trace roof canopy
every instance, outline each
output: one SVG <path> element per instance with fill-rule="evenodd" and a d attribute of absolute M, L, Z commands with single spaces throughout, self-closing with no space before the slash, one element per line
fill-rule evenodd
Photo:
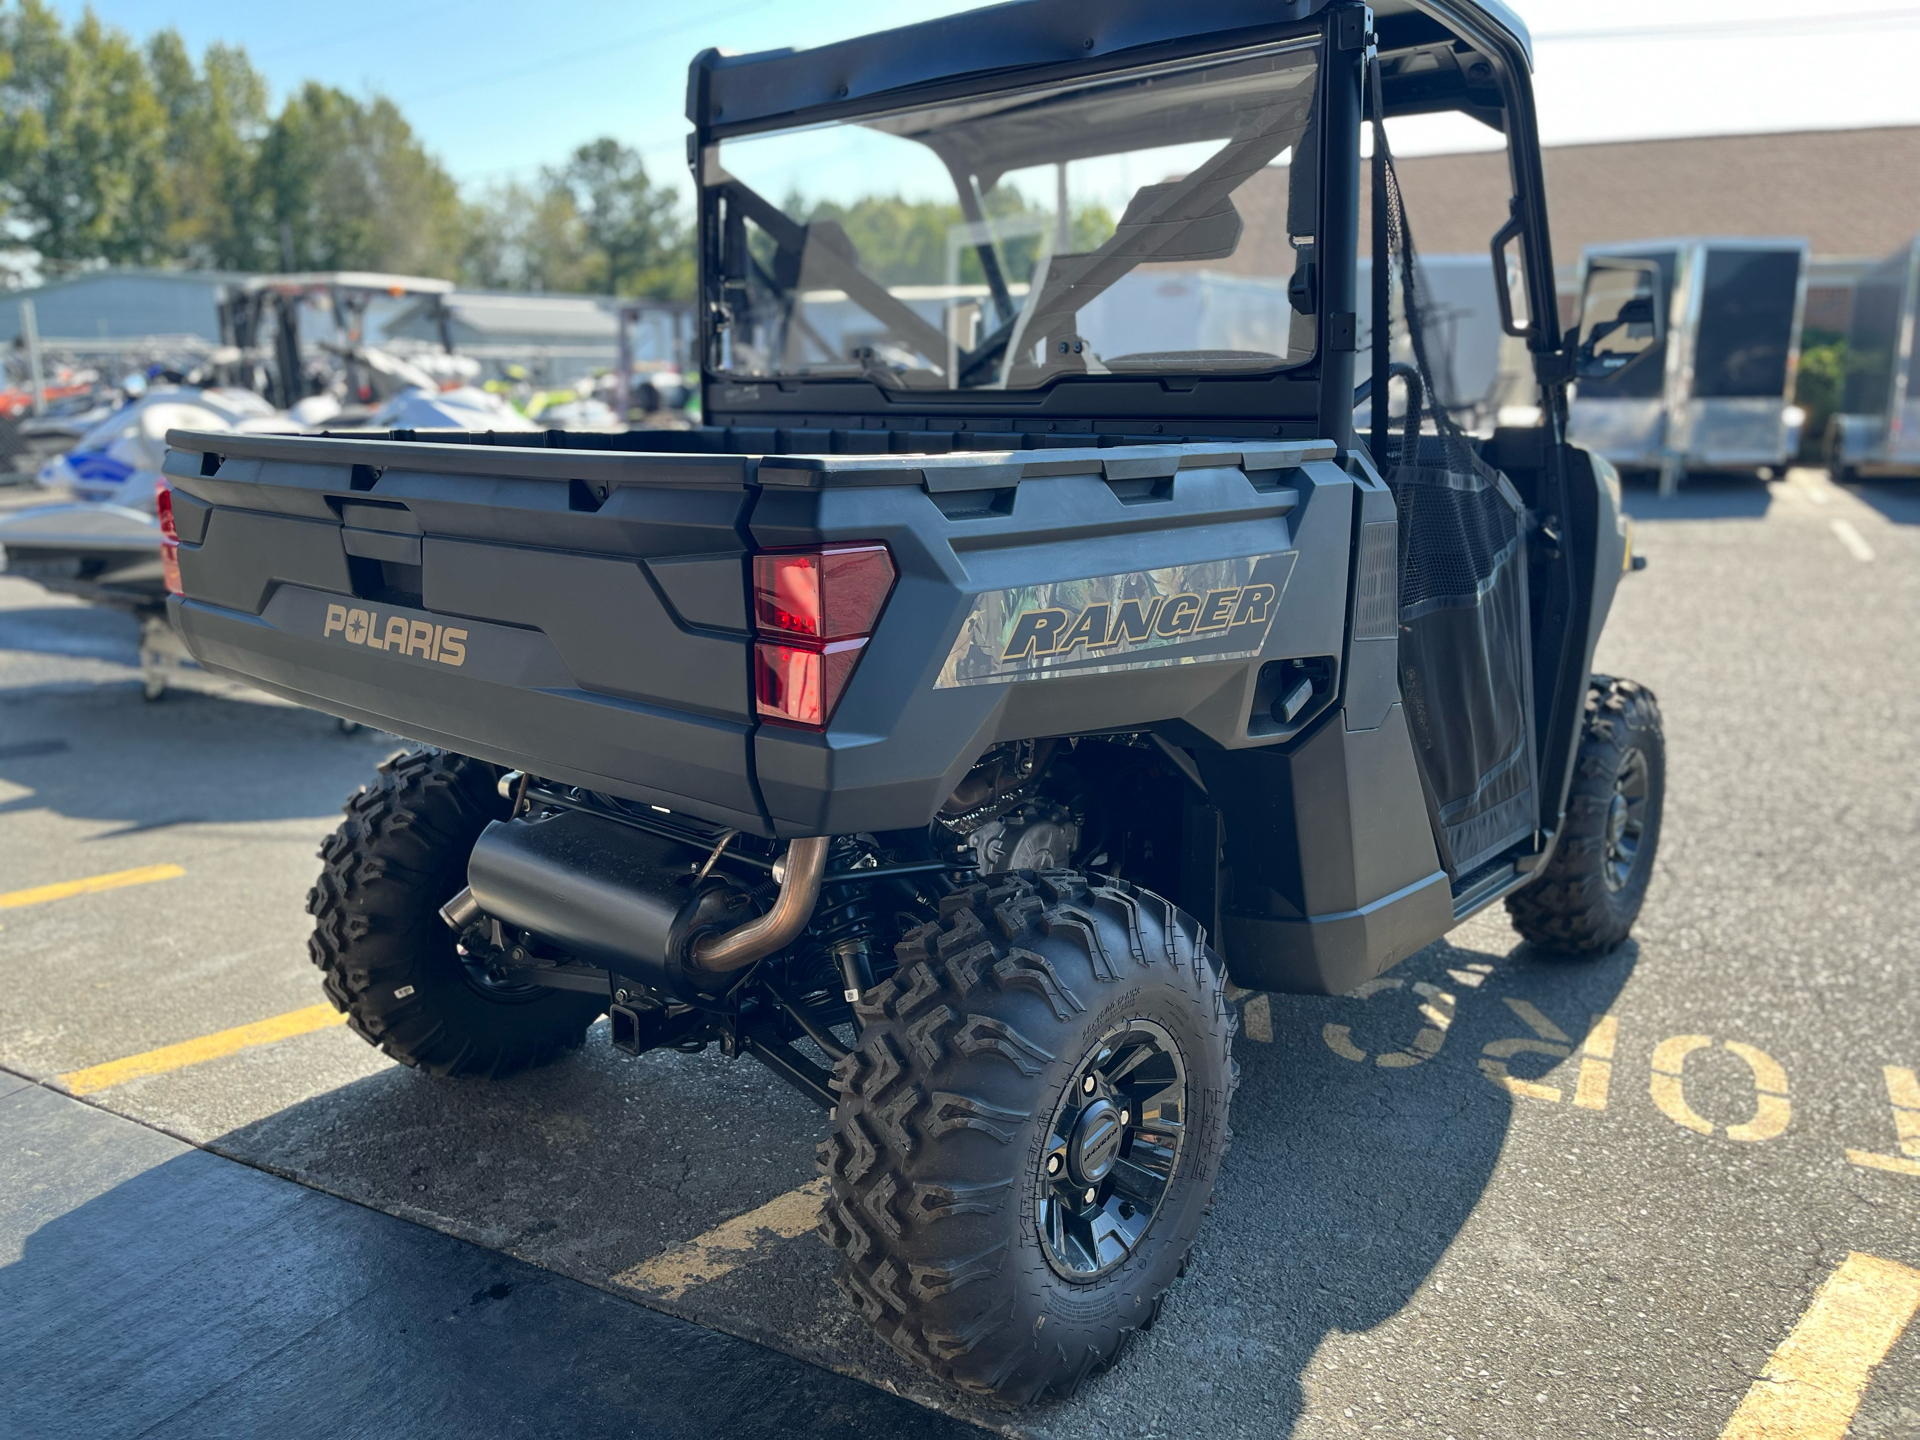
<path fill-rule="evenodd" d="M 258 275 L 247 278 L 244 288 L 250 292 L 267 291 L 289 295 L 297 295 L 330 290 L 351 290 L 392 295 L 441 295 L 451 293 L 455 288 L 452 282 L 437 278 L 359 271 L 335 271 Z"/>
<path fill-rule="evenodd" d="M 1111 68 L 1125 51 L 1232 47 L 1313 18 L 1329 0 L 1210 0 L 1205 4 L 1172 5 L 1165 0 L 1105 0 L 1097 7 L 1080 0 L 1019 0 L 805 50 L 786 49 L 733 57 L 707 50 L 693 63 L 687 117 L 701 127 L 753 127 L 816 110 L 850 110 L 889 94 L 949 83 L 1003 79 L 1040 67 Z M 1512 48 L 1529 67 L 1532 47 L 1526 27 L 1501 0 L 1377 0 L 1373 7 L 1382 49 L 1390 51 L 1457 39 Z"/>

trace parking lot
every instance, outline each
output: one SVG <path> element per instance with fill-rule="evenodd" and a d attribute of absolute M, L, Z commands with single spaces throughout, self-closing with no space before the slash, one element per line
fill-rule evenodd
<path fill-rule="evenodd" d="M 1158 1323 L 1073 1402 L 1010 1413 L 937 1385 L 879 1344 L 832 1285 L 832 1252 L 812 1231 L 823 1115 L 749 1059 L 614 1052 L 601 1022 L 579 1054 L 506 1082 L 438 1081 L 394 1065 L 336 1022 L 305 955 L 305 895 L 340 803 L 398 742 L 193 676 L 155 705 L 141 702 L 132 622 L 0 576 L 0 1064 L 0 1352 L 40 1399 L 13 1433 L 216 1433 L 178 1418 L 218 1382 L 235 1432 L 356 1434 L 343 1395 L 292 1381 L 303 1325 L 413 1297 L 470 1318 L 424 1387 L 444 1409 L 383 1411 L 394 1434 L 528 1415 L 525 1432 L 622 1433 L 620 1405 L 655 1383 L 655 1353 L 692 1354 L 704 1331 L 754 1342 L 699 1351 L 705 1405 L 848 1434 L 939 1422 L 855 1381 L 1009 1435 L 1811 1436 L 1843 1433 L 1881 1438 L 1920 1435 L 1920 933 L 1911 911 L 1920 862 L 1920 486 L 1841 489 L 1804 469 L 1772 483 L 1696 480 L 1673 502 L 1629 493 L 1646 570 L 1624 581 L 1597 663 L 1656 691 L 1666 719 L 1670 783 L 1658 868 L 1635 942 L 1600 962 L 1572 964 L 1529 951 L 1494 910 L 1349 998 L 1247 997 L 1232 1148 L 1190 1264 Z M 256 1284 L 317 1295 L 319 1274 L 358 1281 L 231 1342 L 235 1361 L 153 1399 L 132 1368 L 101 1379 L 69 1339 L 105 1332 L 164 1372 L 178 1312 L 141 1298 L 183 1264 L 215 1266 L 211 1304 Z M 314 1191 L 389 1217 L 372 1246 L 360 1220 L 263 1221 L 214 1235 L 221 1207 L 320 1205 Z M 113 1299 L 96 1313 L 59 1309 L 74 1286 Z M 543 1354 L 594 1375 L 559 1385 Z"/>

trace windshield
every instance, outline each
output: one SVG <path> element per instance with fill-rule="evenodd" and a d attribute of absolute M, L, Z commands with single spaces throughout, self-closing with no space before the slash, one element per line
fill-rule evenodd
<path fill-rule="evenodd" d="M 1314 354 L 1314 322 L 1289 301 L 1289 281 L 1311 261 L 1317 182 L 1308 135 L 1317 65 L 1312 44 L 1294 44 L 829 125 L 727 140 L 708 151 L 705 168 L 714 324 L 708 364 L 734 377 L 859 377 L 898 389 L 1030 389 L 1063 374 L 1251 373 L 1300 364 Z"/>

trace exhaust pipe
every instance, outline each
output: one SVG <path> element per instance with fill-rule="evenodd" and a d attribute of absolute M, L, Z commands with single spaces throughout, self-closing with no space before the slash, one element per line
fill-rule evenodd
<path fill-rule="evenodd" d="M 721 874 L 697 875 L 704 853 L 688 845 L 582 811 L 569 810 L 537 820 L 494 821 L 482 834 L 469 859 L 467 889 L 444 908 L 449 923 L 466 912 L 463 898 L 478 911 L 541 936 L 570 953 L 670 995 L 713 994 L 725 987 L 716 982 L 789 944 L 804 930 L 816 905 L 829 842 L 823 838 L 795 840 L 788 849 L 779 893 L 767 914 L 757 915 L 745 887 Z"/>
<path fill-rule="evenodd" d="M 443 922 L 458 936 L 478 920 L 484 912 L 469 886 L 463 889 L 441 907 L 438 912 Z"/>
<path fill-rule="evenodd" d="M 693 967 L 702 973 L 719 974 L 741 969 L 787 946 L 803 932 L 816 906 L 830 841 L 824 836 L 790 841 L 779 893 L 772 908 L 763 916 L 724 933 L 707 932 L 695 938 L 690 957 Z"/>

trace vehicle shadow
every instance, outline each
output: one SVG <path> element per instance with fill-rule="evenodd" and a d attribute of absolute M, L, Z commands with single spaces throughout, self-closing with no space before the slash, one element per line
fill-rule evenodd
<path fill-rule="evenodd" d="M 1874 509 L 1890 522 L 1905 525 L 1920 525 L 1920 481 L 1869 481 L 1846 486 L 1846 492 Z"/>
<path fill-rule="evenodd" d="M 72 604 L 27 608 L 0 608 L 0 651 L 8 650 L 112 661 L 137 668 L 140 662 L 140 622 L 129 613 L 106 606 Z"/>
<path fill-rule="evenodd" d="M 1184 1281 L 1172 1291 L 1161 1320 L 1116 1369 L 1119 1383 L 1174 1384 L 1169 1420 L 1186 1411 L 1196 1433 L 1236 1433 L 1245 1427 L 1246 1387 L 1260 1387 L 1264 1433 L 1287 1435 L 1306 1407 L 1301 1378 L 1329 1337 L 1373 1330 L 1408 1308 L 1467 1223 L 1490 1184 L 1519 1102 L 1479 1070 L 1484 1045 L 1537 1034 L 1505 1000 L 1530 1003 L 1578 1046 L 1591 1020 L 1609 1010 L 1636 964 L 1637 946 L 1585 964 L 1547 957 L 1522 944 L 1503 954 L 1439 942 L 1389 973 L 1368 998 L 1269 997 L 1272 1043 L 1237 1042 L 1242 1081 L 1234 1104 L 1233 1137 L 1210 1218 Z M 1578 1062 L 1522 1052 L 1508 1062 L 1515 1077 L 1536 1079 L 1555 1066 L 1568 1103 Z M 1423 1365 L 1387 1412 L 1367 1418 L 1403 1425 L 1430 1370 Z M 1370 1360 L 1367 1390 L 1392 1391 L 1396 1382 Z M 1062 1414 L 1041 1427 L 1064 1436 L 1081 1429 Z"/>
<path fill-rule="evenodd" d="M 0 797 L 0 815 L 42 809 L 76 820 L 118 823 L 107 835 L 179 824 L 265 821 L 330 816 L 400 741 L 375 731 L 343 736 L 334 718 L 306 709 L 230 699 L 187 688 L 170 689 L 159 703 L 145 703 L 137 680 L 126 684 L 52 685 L 0 690 Z"/>
<path fill-rule="evenodd" d="M 0 1134 L 18 1154 L 0 1172 L 22 1181 L 0 1204 L 0 1312 L 0 1433 L 43 1440 L 272 1436 L 540 1437 L 702 1437 L 723 1433 L 758 1440 L 806 1433 L 878 1438 L 907 1432 L 957 1440 L 971 1429 L 782 1355 L 740 1344 L 528 1264 L 195 1150 L 31 1085 L 0 1100 Z"/>
<path fill-rule="evenodd" d="M 888 1352 L 832 1287 L 833 1252 L 807 1235 L 756 1247 L 751 1262 L 682 1294 L 642 1297 L 672 1313 L 931 1402 L 972 1422 L 1062 1440 L 1111 1434 L 1110 1416 L 1123 1409 L 1144 1429 L 1200 1433 L 1288 1434 L 1305 1409 L 1302 1379 L 1329 1338 L 1379 1328 L 1413 1303 L 1482 1201 L 1509 1134 L 1515 1100 L 1478 1068 L 1486 1044 L 1541 1036 L 1507 1000 L 1523 1001 L 1577 1046 L 1593 1017 L 1608 1012 L 1638 959 L 1635 946 L 1580 964 L 1510 948 L 1487 920 L 1456 936 L 1488 947 L 1436 943 L 1373 984 L 1368 998 L 1266 997 L 1271 1042 L 1242 1036 L 1233 1134 L 1211 1215 L 1159 1321 L 1074 1400 L 1011 1413 L 937 1385 Z M 241 1125 L 211 1142 L 218 1151 L 603 1287 L 628 1267 L 809 1181 L 826 1119 L 756 1065 L 713 1054 L 618 1056 L 597 1026 L 586 1047 L 553 1066 L 500 1082 L 439 1081 L 392 1067 Z M 1509 1059 L 1513 1075 L 1572 1089 L 1578 1061 L 1522 1052 Z"/>
<path fill-rule="evenodd" d="M 1623 476 L 1623 506 L 1633 518 L 1648 521 L 1726 519 L 1761 519 L 1768 513 L 1772 497 L 1767 484 L 1752 476 L 1702 474 L 1687 476 L 1675 497 L 1662 499 L 1653 476 Z"/>
<path fill-rule="evenodd" d="M 500 1080 L 437 1078 L 392 1064 L 262 1115 L 207 1141 L 212 1149 L 343 1198 L 507 1254 L 697 1324 L 930 1403 L 973 1423 L 1006 1426 L 1004 1411 L 943 1387 L 893 1353 L 832 1284 L 837 1256 L 811 1231 L 812 1196 L 802 1197 L 800 1229 L 763 1237 L 692 1289 L 668 1292 L 620 1283 L 620 1275 L 735 1217 L 779 1201 L 816 1179 L 816 1148 L 831 1128 L 826 1114 L 751 1059 L 657 1051 L 633 1058 L 612 1050 L 604 1019 L 591 1028 L 585 1046 L 550 1065 Z"/>

